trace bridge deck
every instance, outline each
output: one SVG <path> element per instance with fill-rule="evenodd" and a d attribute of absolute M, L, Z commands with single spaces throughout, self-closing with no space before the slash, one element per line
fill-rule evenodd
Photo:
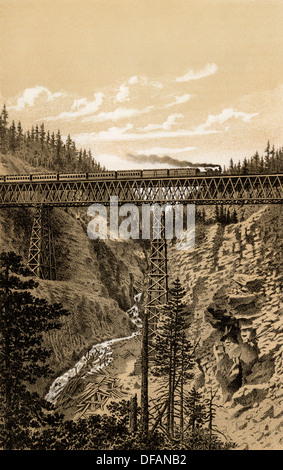
<path fill-rule="evenodd" d="M 220 175 L 210 176 L 206 175 L 185 177 L 143 178 L 137 178 L 133 177 L 128 179 L 121 178 L 111 179 L 70 179 L 66 181 L 32 181 L 20 180 L 13 182 L 0 183 L 0 207 L 31 206 L 41 205 L 60 206 L 87 206 L 94 203 L 102 203 L 106 205 L 110 203 L 110 197 L 117 196 L 120 204 L 127 203 L 190 203 L 202 205 L 211 204 L 283 204 L 283 173 L 268 175 Z"/>

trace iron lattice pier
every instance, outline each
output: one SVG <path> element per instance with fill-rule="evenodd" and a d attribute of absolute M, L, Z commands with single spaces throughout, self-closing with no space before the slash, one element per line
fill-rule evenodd
<path fill-rule="evenodd" d="M 145 307 L 144 314 L 148 316 L 148 327 L 149 357 L 153 354 L 154 349 L 153 344 L 153 340 L 157 327 L 157 325 L 161 309 L 168 302 L 168 285 L 167 262 L 167 245 L 165 235 L 165 217 L 163 212 L 161 219 L 154 214 L 153 213 L 152 231 L 150 255 L 150 263 L 148 276 L 147 295 L 147 299 Z M 159 227 L 160 221 L 161 223 L 161 227 Z"/>
<path fill-rule="evenodd" d="M 42 279 L 56 280 L 56 268 L 55 253 L 52 232 L 50 212 L 50 207 L 36 206 L 34 217 L 29 250 L 28 265 L 34 275 Z"/>

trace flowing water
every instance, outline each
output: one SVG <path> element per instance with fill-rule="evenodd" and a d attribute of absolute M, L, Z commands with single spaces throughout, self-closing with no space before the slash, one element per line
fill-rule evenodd
<path fill-rule="evenodd" d="M 75 377 L 81 370 L 85 366 L 90 363 L 91 367 L 86 372 L 86 374 L 100 371 L 100 370 L 109 365 L 112 360 L 112 356 L 113 352 L 110 346 L 118 342 L 129 340 L 141 334 L 141 331 L 136 331 L 129 336 L 111 339 L 95 345 L 84 355 L 81 358 L 74 366 L 59 377 L 54 380 L 48 392 L 45 397 L 46 400 L 54 404 L 55 404 L 58 397 L 71 378 Z M 142 294 L 138 294 L 134 297 L 135 303 L 127 312 L 129 315 L 132 321 L 137 327 L 141 328 L 141 321 L 138 315 L 138 304 Z"/>

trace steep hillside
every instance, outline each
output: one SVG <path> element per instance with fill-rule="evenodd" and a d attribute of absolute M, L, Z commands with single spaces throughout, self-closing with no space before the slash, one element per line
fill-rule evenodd
<path fill-rule="evenodd" d="M 187 292 L 186 300 L 194 309 L 194 319 L 192 329 L 194 338 L 199 337 L 198 361 L 199 371 L 197 384 L 205 390 L 218 390 L 220 408 L 218 408 L 217 418 L 219 429 L 245 448 L 255 449 L 260 448 L 278 449 L 283 447 L 282 429 L 283 423 L 283 393 L 282 386 L 283 364 L 283 325 L 282 314 L 283 310 L 282 295 L 283 262 L 282 257 L 283 212 L 281 206 L 266 206 L 258 208 L 246 208 L 243 222 L 224 227 L 219 224 L 197 230 L 197 238 L 195 248 L 190 251 L 179 251 L 174 248 L 169 248 L 171 278 L 179 276 Z"/>
<path fill-rule="evenodd" d="M 137 328 L 125 312 L 134 304 L 133 296 L 137 292 L 136 287 L 142 285 L 146 263 L 145 254 L 140 244 L 133 242 L 92 241 L 87 237 L 86 226 L 89 220 L 86 214 L 87 209 L 71 209 L 53 208 L 51 215 L 51 221 L 55 244 L 57 272 L 57 281 L 48 281 L 40 280 L 36 295 L 44 297 L 51 302 L 61 302 L 71 315 L 64 320 L 63 329 L 49 333 L 45 343 L 52 349 L 52 364 L 54 371 L 54 377 L 66 370 L 93 345 L 107 339 L 130 335 Z M 27 260 L 33 220 L 33 208 L 6 208 L 0 210 L 0 229 L 1 251 L 15 250 Z M 3 173 L 23 173 L 34 170 L 19 159 L 5 155 L 2 159 L 2 167 Z M 42 383 L 43 388 L 47 389 L 48 383 Z"/>
<path fill-rule="evenodd" d="M 46 173 L 48 170 L 42 167 L 32 167 L 29 163 L 22 160 L 19 156 L 8 154 L 4 155 L 0 153 L 0 175 L 11 174 L 22 174 L 34 172 L 41 172 Z"/>

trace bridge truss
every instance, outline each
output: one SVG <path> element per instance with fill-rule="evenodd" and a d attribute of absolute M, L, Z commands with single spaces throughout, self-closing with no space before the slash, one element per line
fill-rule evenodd
<path fill-rule="evenodd" d="M 87 206 L 96 202 L 108 205 L 111 197 L 118 196 L 120 204 L 127 203 L 153 203 L 178 202 L 204 205 L 239 204 L 273 204 L 282 203 L 283 185 L 283 174 L 271 174 L 273 175 L 209 176 L 186 177 L 180 178 L 154 178 L 150 179 L 134 178 L 130 179 L 100 180 L 44 181 L 37 182 L 25 181 L 0 183 L 0 206 L 32 206 L 40 204 L 54 206 Z"/>
<path fill-rule="evenodd" d="M 231 204 L 235 205 L 254 204 L 283 204 L 283 174 L 257 175 L 210 175 L 175 177 L 144 178 L 138 177 L 109 179 L 108 177 L 89 180 L 75 177 L 61 181 L 44 179 L 37 181 L 25 178 L 0 183 L 0 207 L 16 207 L 20 206 L 35 207 L 35 212 L 30 244 L 28 264 L 33 273 L 42 279 L 56 280 L 56 268 L 54 246 L 52 236 L 50 213 L 50 207 L 70 207 L 88 206 L 94 203 L 109 205 L 113 196 L 118 197 L 118 204 L 131 203 L 140 204 L 163 204 L 167 203 L 174 204 L 218 205 Z M 149 317 L 149 337 L 153 337 L 161 304 L 166 303 L 168 288 L 166 242 L 164 232 L 164 216 L 162 219 L 161 238 L 156 238 L 155 229 L 159 228 L 160 221 L 155 221 L 153 216 L 153 229 L 151 239 L 150 266 L 148 280 L 146 311 Z"/>

